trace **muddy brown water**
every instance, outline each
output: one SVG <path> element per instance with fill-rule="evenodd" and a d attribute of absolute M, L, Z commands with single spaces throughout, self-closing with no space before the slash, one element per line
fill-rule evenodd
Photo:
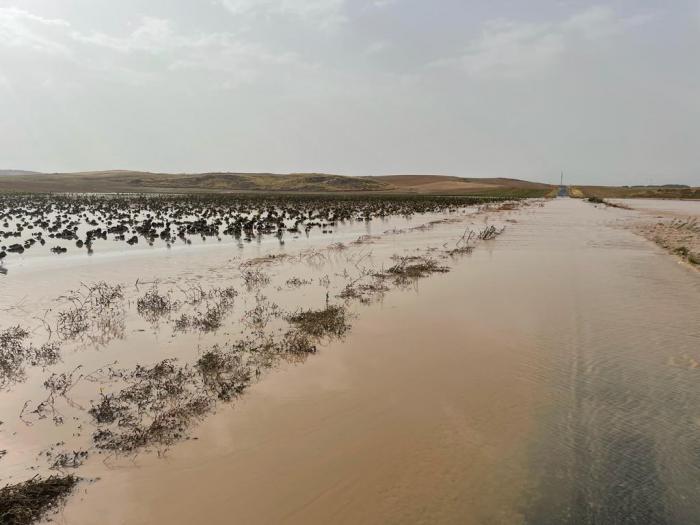
<path fill-rule="evenodd" d="M 424 280 L 411 289 L 391 292 L 380 302 L 359 308 L 349 338 L 329 344 L 304 364 L 283 366 L 270 373 L 235 404 L 222 407 L 195 430 L 196 439 L 178 444 L 162 458 L 148 453 L 127 461 L 91 461 L 79 474 L 100 479 L 81 487 L 55 521 L 68 524 L 313 523 L 694 523 L 700 521 L 700 281 L 697 274 L 649 242 L 614 224 L 634 211 L 598 208 L 578 200 L 557 199 L 538 209 L 512 213 L 515 221 L 497 241 L 480 245 L 472 255 L 453 264 L 451 273 Z M 396 242 L 411 245 L 455 237 L 463 226 L 457 224 L 374 247 L 377 256 L 397 250 Z"/>
<path fill-rule="evenodd" d="M 635 210 L 643 211 L 652 214 L 668 214 L 683 217 L 696 217 L 700 216 L 700 205 L 699 201 L 689 200 L 647 199 L 611 199 L 612 202 L 623 204 Z"/>

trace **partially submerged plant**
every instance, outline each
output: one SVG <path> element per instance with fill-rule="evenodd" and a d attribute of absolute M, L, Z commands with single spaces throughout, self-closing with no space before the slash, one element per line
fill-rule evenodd
<path fill-rule="evenodd" d="M 25 376 L 25 369 L 27 365 L 44 367 L 52 365 L 60 360 L 60 346 L 56 343 L 46 343 L 37 347 L 28 342 L 29 332 L 20 326 L 14 326 L 0 331 L 0 388 L 4 388 L 13 383 L 23 380 Z"/>
<path fill-rule="evenodd" d="M 462 235 L 457 241 L 454 248 L 446 251 L 447 255 L 452 256 L 460 255 L 464 255 L 472 253 L 474 247 L 471 243 L 473 237 L 477 235 L 468 227 Z"/>
<path fill-rule="evenodd" d="M 374 273 L 370 268 L 361 268 L 359 275 L 348 281 L 337 297 L 347 301 L 355 299 L 365 304 L 370 302 L 374 299 L 380 297 L 390 289 L 385 283 L 385 275 Z"/>
<path fill-rule="evenodd" d="M 190 367 L 177 365 L 174 359 L 166 359 L 151 367 L 138 366 L 123 379 L 128 383 L 122 390 L 109 394 L 100 393 L 100 401 L 93 404 L 89 412 L 100 426 L 93 435 L 93 441 L 98 448 L 120 452 L 133 452 L 140 448 L 152 446 L 167 447 L 183 437 L 192 421 L 210 410 L 212 401 L 209 397 L 196 389 L 195 372 Z"/>
<path fill-rule="evenodd" d="M 288 278 L 286 282 L 285 283 L 288 288 L 299 288 L 299 287 L 307 285 L 312 284 L 313 280 L 301 279 L 297 277 L 293 277 L 289 279 Z"/>
<path fill-rule="evenodd" d="M 303 358 L 310 354 L 316 353 L 317 349 L 309 334 L 305 333 L 298 329 L 297 329 L 286 332 L 282 346 L 284 352 L 292 357 Z"/>
<path fill-rule="evenodd" d="M 9 484 L 0 489 L 0 522 L 4 525 L 28 525 L 39 520 L 52 510 L 56 510 L 70 493 L 80 479 L 72 475 L 60 476 L 56 475 L 43 478 L 38 475 L 28 480 L 14 485 Z"/>
<path fill-rule="evenodd" d="M 350 326 L 346 310 L 343 306 L 331 305 L 322 309 L 316 310 L 301 310 L 288 316 L 287 320 L 301 332 L 315 338 L 322 338 L 328 336 L 341 337 L 349 330 Z"/>
<path fill-rule="evenodd" d="M 190 195 L 94 195 L 18 194 L 6 192 L 0 195 L 0 234 L 6 238 L 27 228 L 33 230 L 33 235 L 22 244 L 14 243 L 0 252 L 0 258 L 41 246 L 56 253 L 65 253 L 69 241 L 78 249 L 92 254 L 97 244 L 110 239 L 131 246 L 143 241 L 150 245 L 160 242 L 169 247 L 178 242 L 191 245 L 193 238 L 215 238 L 220 241 L 224 235 L 249 241 L 266 235 L 274 235 L 283 243 L 284 236 L 289 233 L 296 235 L 316 229 L 329 234 L 338 223 L 351 220 L 370 221 L 374 218 L 392 215 L 408 217 L 417 213 L 438 212 L 451 212 L 481 203 L 503 201 L 487 197 L 462 196 L 326 194 L 322 195 L 269 193 Z M 154 181 L 149 184 L 173 184 L 172 180 Z M 62 245 L 48 244 L 49 239 L 63 240 Z M 246 186 L 252 183 L 241 179 L 237 183 Z M 207 178 L 218 176 L 211 173 Z"/>
<path fill-rule="evenodd" d="M 241 271 L 241 276 L 246 287 L 249 291 L 253 290 L 258 289 L 270 283 L 270 277 L 266 274 L 260 270 L 256 268 L 246 268 Z"/>
<path fill-rule="evenodd" d="M 162 294 L 159 292 L 158 285 L 154 284 L 144 295 L 137 300 L 137 312 L 149 322 L 153 324 L 157 323 L 161 318 L 168 315 L 173 311 L 179 308 L 179 302 L 173 299 L 169 293 Z"/>
<path fill-rule="evenodd" d="M 46 455 L 52 457 L 53 461 L 49 469 L 54 470 L 63 471 L 67 469 L 75 469 L 80 467 L 84 463 L 88 456 L 88 451 L 82 450 L 75 450 L 70 452 L 64 451 L 56 453 L 49 451 Z"/>
<path fill-rule="evenodd" d="M 242 320 L 245 324 L 254 329 L 261 330 L 265 328 L 272 320 L 282 316 L 282 311 L 276 303 L 270 301 L 264 296 L 260 294 L 256 294 L 255 298 L 256 302 L 255 306 L 244 313 Z"/>
<path fill-rule="evenodd" d="M 121 285 L 111 285 L 103 281 L 90 284 L 83 284 L 78 290 L 74 290 L 59 298 L 68 304 L 66 308 L 59 311 L 57 315 L 56 331 L 64 339 L 68 340 L 85 337 L 98 344 L 106 344 L 109 340 L 123 336 L 124 326 L 124 310 L 123 301 L 124 297 Z"/>
<path fill-rule="evenodd" d="M 605 199 L 600 198 L 596 196 L 591 196 L 587 198 L 588 202 L 595 204 L 602 204 L 608 207 L 610 207 L 629 210 L 630 208 L 626 205 L 609 201 Z"/>
<path fill-rule="evenodd" d="M 250 367 L 245 364 L 241 352 L 224 351 L 217 345 L 202 355 L 198 360 L 195 366 L 201 376 L 206 388 L 213 392 L 219 400 L 228 401 L 242 393 L 248 386 L 252 378 Z"/>
<path fill-rule="evenodd" d="M 483 241 L 490 240 L 494 239 L 500 235 L 505 231 L 505 227 L 498 228 L 493 225 L 489 225 L 478 233 L 478 238 Z"/>
<path fill-rule="evenodd" d="M 397 258 L 397 262 L 386 271 L 386 275 L 393 277 L 396 284 L 401 285 L 422 278 L 426 277 L 434 273 L 444 273 L 449 272 L 449 267 L 441 265 L 435 260 L 429 257 L 417 256 L 404 256 Z"/>
<path fill-rule="evenodd" d="M 234 303 L 234 299 L 237 295 L 236 290 L 232 287 L 226 288 L 215 288 L 207 292 L 203 292 L 203 299 L 197 302 L 205 301 L 205 309 L 198 309 L 190 314 L 183 313 L 180 317 L 175 320 L 175 329 L 179 331 L 185 331 L 191 329 L 207 332 L 218 330 L 221 326 L 226 316 L 233 307 Z"/>

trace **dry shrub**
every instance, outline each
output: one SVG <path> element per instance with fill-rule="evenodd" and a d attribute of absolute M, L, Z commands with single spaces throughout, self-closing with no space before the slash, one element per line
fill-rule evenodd
<path fill-rule="evenodd" d="M 271 320 L 278 318 L 282 315 L 282 311 L 276 303 L 271 302 L 264 296 L 258 293 L 255 298 L 256 300 L 256 304 L 253 308 L 246 311 L 243 316 L 242 321 L 250 327 L 259 330 L 264 329 Z"/>
<path fill-rule="evenodd" d="M 27 341 L 30 333 L 19 325 L 0 331 L 0 388 L 4 388 L 13 383 L 21 381 L 25 378 L 25 369 L 27 365 L 44 367 L 52 365 L 60 360 L 60 348 L 57 343 L 46 343 L 37 348 Z"/>
<path fill-rule="evenodd" d="M 285 334 L 282 346 L 284 352 L 289 355 L 295 357 L 302 358 L 310 354 L 316 353 L 317 348 L 309 335 L 299 330 L 290 330 Z"/>
<path fill-rule="evenodd" d="M 297 277 L 293 277 L 289 279 L 287 279 L 286 283 L 285 283 L 288 288 L 299 288 L 299 287 L 312 284 L 312 280 L 301 279 Z"/>
<path fill-rule="evenodd" d="M 270 278 L 268 275 L 256 268 L 251 269 L 247 268 L 241 271 L 241 276 L 244 283 L 249 292 L 250 291 L 263 287 L 270 283 Z"/>
<path fill-rule="evenodd" d="M 78 482 L 79 478 L 72 475 L 62 476 L 51 476 L 44 478 L 37 476 L 21 483 L 5 485 L 0 491 L 0 522 L 4 525 L 27 525 L 39 520 L 49 512 L 58 508 Z"/>
<path fill-rule="evenodd" d="M 180 306 L 179 302 L 173 299 L 169 292 L 164 294 L 159 293 L 158 284 L 154 284 L 144 295 L 137 300 L 137 310 L 140 315 L 150 323 L 155 324 L 163 317 L 178 309 Z"/>
<path fill-rule="evenodd" d="M 411 281 L 426 277 L 434 273 L 444 273 L 449 272 L 449 267 L 443 266 L 433 259 L 428 257 L 414 256 L 397 257 L 397 262 L 386 271 L 387 275 L 392 276 L 396 284 L 400 285 Z"/>
<path fill-rule="evenodd" d="M 47 455 L 52 457 L 53 461 L 50 467 L 51 470 L 56 470 L 63 471 L 67 469 L 75 469 L 80 467 L 84 463 L 88 456 L 88 452 L 84 450 L 75 450 L 70 452 L 64 451 L 56 453 L 48 452 Z"/>
<path fill-rule="evenodd" d="M 492 225 L 485 228 L 478 233 L 477 237 L 481 240 L 490 240 L 494 239 L 500 235 L 505 231 L 505 227 L 499 229 Z"/>
<path fill-rule="evenodd" d="M 350 327 L 347 313 L 344 307 L 336 305 L 331 305 L 319 310 L 302 310 L 288 316 L 287 320 L 297 328 L 301 332 L 315 338 L 322 338 L 328 336 L 340 337 L 346 333 Z"/>
<path fill-rule="evenodd" d="M 238 295 L 236 290 L 232 287 L 226 288 L 216 288 L 204 293 L 204 299 L 206 302 L 204 310 L 197 310 L 190 314 L 182 314 L 179 318 L 175 320 L 175 329 L 179 331 L 185 331 L 191 329 L 207 332 L 218 330 L 222 325 L 225 318 L 228 313 L 234 306 L 234 299 Z"/>
<path fill-rule="evenodd" d="M 471 243 L 472 239 L 475 235 L 475 233 L 467 227 L 461 237 L 457 241 L 454 248 L 446 251 L 447 255 L 451 256 L 464 255 L 471 254 L 474 248 Z"/>
<path fill-rule="evenodd" d="M 98 448 L 120 452 L 132 452 L 140 448 L 152 446 L 167 447 L 186 435 L 186 431 L 193 419 L 200 417 L 211 409 L 211 398 L 196 389 L 195 371 L 188 367 L 177 365 L 174 359 L 166 359 L 149 368 L 140 366 L 124 377 L 127 384 L 122 390 L 111 394 L 101 393 L 101 401 L 93 404 L 89 412 L 100 426 L 93 435 L 93 441 Z"/>
<path fill-rule="evenodd" d="M 111 285 L 103 281 L 91 284 L 82 284 L 81 288 L 70 292 L 60 298 L 69 305 L 57 313 L 57 332 L 63 338 L 68 340 L 80 337 L 85 337 L 98 344 L 105 344 L 111 339 L 123 336 L 124 324 L 123 288 L 119 285 Z"/>
<path fill-rule="evenodd" d="M 245 364 L 242 353 L 223 350 L 217 345 L 202 355 L 198 360 L 195 366 L 200 374 L 206 388 L 221 400 L 228 401 L 242 393 L 250 383 L 252 377 L 250 368 Z"/>
<path fill-rule="evenodd" d="M 184 302 L 189 305 L 193 306 L 201 303 L 208 297 L 208 293 L 198 284 L 188 286 L 187 288 L 179 288 L 185 297 Z"/>
<path fill-rule="evenodd" d="M 382 297 L 390 289 L 385 283 L 384 275 L 378 274 L 372 274 L 371 272 L 363 270 L 359 277 L 347 283 L 337 296 L 338 297 L 345 300 L 358 300 L 364 304 L 368 304 L 374 299 Z"/>

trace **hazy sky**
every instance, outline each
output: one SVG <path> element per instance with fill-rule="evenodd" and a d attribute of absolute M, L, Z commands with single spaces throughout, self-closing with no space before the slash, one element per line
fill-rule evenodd
<path fill-rule="evenodd" d="M 617 184 L 682 182 L 700 185 L 700 0 L 647 1 L 623 0 L 598 4 L 581 1 L 493 0 L 0 0 L 0 168 L 64 171 L 121 168 L 161 171 L 316 171 L 348 174 L 435 173 L 465 176 L 503 176 L 555 182 L 562 167 L 572 182 Z"/>

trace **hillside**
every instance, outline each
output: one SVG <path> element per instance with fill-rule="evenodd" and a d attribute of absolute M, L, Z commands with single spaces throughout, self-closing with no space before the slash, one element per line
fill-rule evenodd
<path fill-rule="evenodd" d="M 370 191 L 392 191 L 392 187 L 386 183 L 365 178 L 320 174 L 297 174 L 281 175 L 265 173 L 254 174 L 230 173 L 173 174 L 127 171 L 65 173 L 18 175 L 0 180 L 0 191 L 73 192 L 213 192 L 240 191 L 313 192 Z"/>
<path fill-rule="evenodd" d="M 370 192 L 440 194 L 451 195 L 477 194 L 482 195 L 542 196 L 552 190 L 552 186 L 513 179 L 482 179 L 429 175 L 400 175 L 359 177 L 313 173 L 284 175 L 267 173 L 229 173 L 219 172 L 195 174 L 174 174 L 116 170 L 112 171 L 40 174 L 16 174 L 10 177 L 0 177 L 0 191 L 43 192 L 322 192 Z"/>
<path fill-rule="evenodd" d="M 680 185 L 666 185 L 664 186 L 622 186 L 618 187 L 612 186 L 572 186 L 572 195 L 576 194 L 585 197 L 612 198 L 647 198 L 670 199 L 700 199 L 700 187 L 691 187 Z"/>
<path fill-rule="evenodd" d="M 37 174 L 37 172 L 29 171 L 25 170 L 21 170 L 3 169 L 5 170 L 0 170 L 0 177 L 7 176 L 30 175 Z"/>
<path fill-rule="evenodd" d="M 396 190 L 411 193 L 440 194 L 473 194 L 484 195 L 495 194 L 502 195 L 506 193 L 515 196 L 541 196 L 552 191 L 554 187 L 546 184 L 506 178 L 466 178 L 450 176 L 428 175 L 389 175 L 371 177 L 371 179 L 394 186 Z"/>

